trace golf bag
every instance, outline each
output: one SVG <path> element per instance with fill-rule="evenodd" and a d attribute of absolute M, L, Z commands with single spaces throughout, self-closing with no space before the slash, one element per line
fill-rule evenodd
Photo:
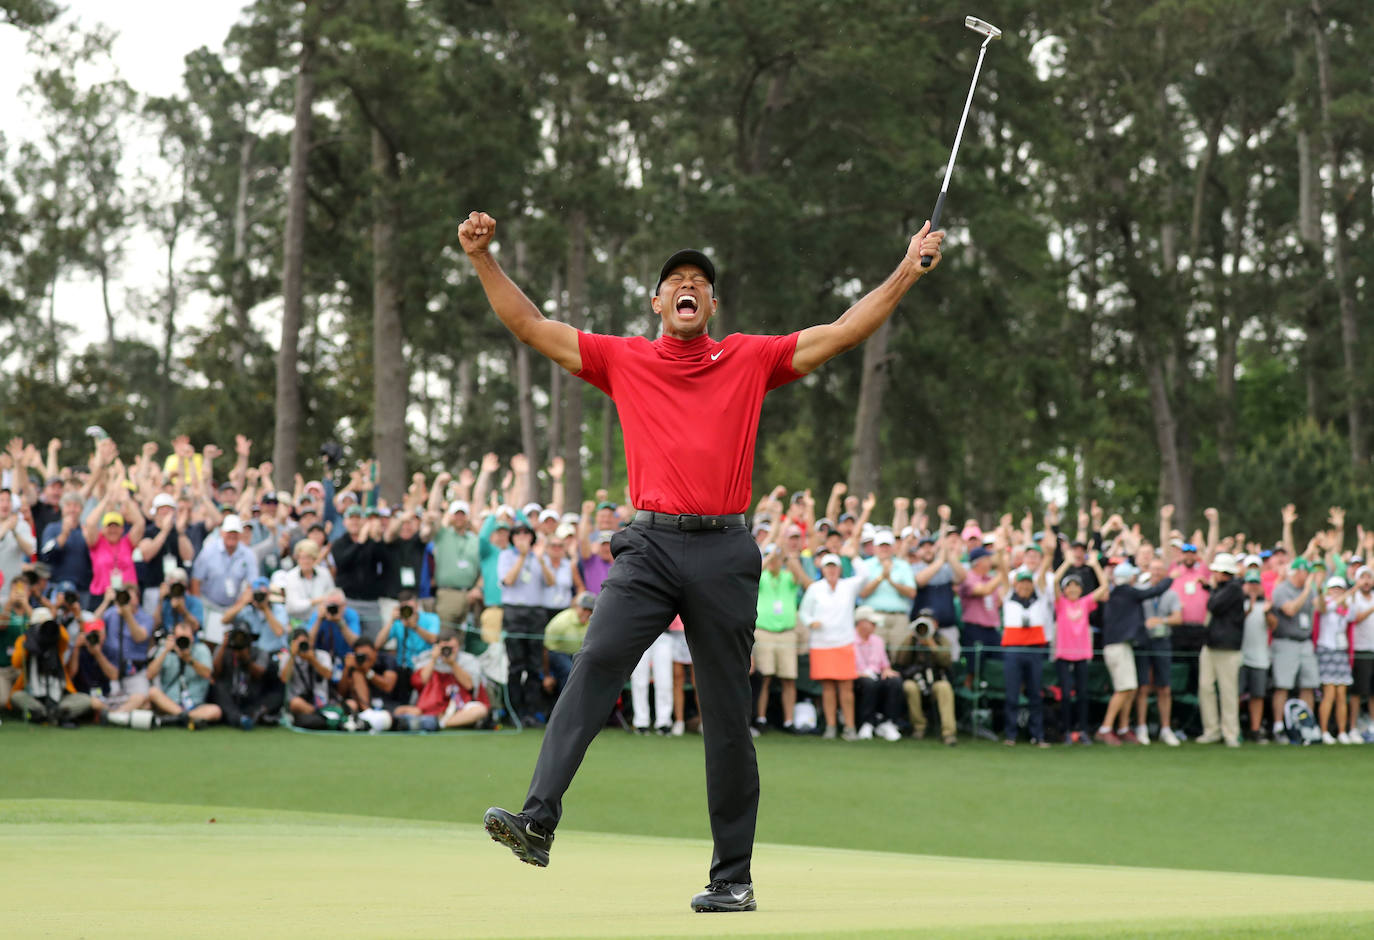
<path fill-rule="evenodd" d="M 1284 707 L 1284 725 L 1291 744 L 1304 746 L 1321 743 L 1322 735 L 1310 708 L 1301 699 L 1289 698 Z"/>

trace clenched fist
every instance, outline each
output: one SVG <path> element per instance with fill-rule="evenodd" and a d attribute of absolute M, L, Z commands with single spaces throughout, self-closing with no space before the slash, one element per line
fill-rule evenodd
<path fill-rule="evenodd" d="M 938 265 L 941 259 L 941 245 L 945 235 L 943 231 L 931 232 L 929 220 L 911 240 L 905 258 L 916 267 L 918 276 L 928 273 Z M 926 268 L 921 267 L 922 257 L 928 257 L 932 260 L 930 266 Z"/>
<path fill-rule="evenodd" d="M 470 256 L 487 253 L 495 230 L 496 222 L 491 216 L 483 212 L 474 211 L 460 224 L 458 232 L 461 247 Z"/>

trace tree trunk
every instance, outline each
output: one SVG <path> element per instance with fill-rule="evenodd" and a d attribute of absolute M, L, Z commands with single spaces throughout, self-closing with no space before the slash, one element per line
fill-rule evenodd
<path fill-rule="evenodd" d="M 1343 155 L 1337 145 L 1331 119 L 1332 96 L 1329 53 L 1325 30 L 1326 26 L 1320 0 L 1311 0 L 1313 31 L 1317 62 L 1321 128 L 1326 162 L 1330 166 L 1331 182 L 1323 187 L 1325 206 L 1332 215 L 1335 226 L 1333 249 L 1334 276 L 1339 299 L 1340 326 L 1349 441 L 1352 465 L 1359 467 L 1367 461 L 1362 418 L 1362 389 L 1358 331 L 1354 295 L 1348 271 L 1344 217 L 1337 203 L 1335 192 L 1341 185 Z"/>
<path fill-rule="evenodd" d="M 245 353 L 245 339 L 250 334 L 251 326 L 248 311 L 249 302 L 246 293 L 247 271 L 247 243 L 249 188 L 252 155 L 255 138 L 245 127 L 240 145 L 238 175 L 234 208 L 230 281 L 228 287 L 231 314 L 235 329 L 230 340 L 231 355 L 238 361 Z"/>
<path fill-rule="evenodd" d="M 869 338 L 864 345 L 861 381 L 854 430 L 848 484 L 850 492 L 861 495 L 879 490 L 880 466 L 880 425 L 890 362 L 887 350 L 893 320 L 889 317 Z"/>
<path fill-rule="evenodd" d="M 568 384 L 563 381 L 563 370 L 557 363 L 550 360 L 548 364 L 550 371 L 548 390 L 549 394 L 549 411 L 547 425 L 548 452 L 546 465 L 551 465 L 555 457 L 562 455 L 562 423 L 564 387 Z M 550 295 L 553 299 L 556 310 L 563 311 L 561 277 L 555 270 Z"/>
<path fill-rule="evenodd" d="M 1191 497 L 1187 486 L 1178 445 L 1177 426 L 1168 390 L 1168 385 L 1162 358 L 1152 349 L 1142 348 L 1141 353 L 1148 385 L 1156 438 L 1161 460 L 1161 503 L 1173 503 L 1176 508 L 1175 516 L 1179 528 L 1183 529 L 1189 520 Z"/>
<path fill-rule="evenodd" d="M 107 327 L 107 348 L 110 354 L 114 353 L 116 340 L 114 327 L 115 319 L 111 306 L 109 296 L 109 284 L 110 278 L 107 260 L 102 253 L 97 266 L 100 283 L 103 308 Z"/>
<path fill-rule="evenodd" d="M 613 482 L 613 470 L 615 462 L 615 430 L 617 419 L 617 412 L 613 401 L 608 397 L 603 396 L 603 406 L 602 423 L 603 427 L 601 463 L 601 487 L 610 492 Z"/>
<path fill-rule="evenodd" d="M 584 330 L 587 320 L 587 212 L 577 207 L 570 214 L 568 227 L 569 237 L 567 268 L 568 302 L 568 321 L 575 329 Z M 583 413 L 582 388 L 580 382 L 566 382 L 563 422 L 563 454 L 566 466 L 565 479 L 565 497 L 568 505 L 580 507 L 583 497 L 583 467 L 581 454 Z"/>
<path fill-rule="evenodd" d="M 304 249 L 307 205 L 307 164 L 310 145 L 314 90 L 316 41 L 315 19 L 311 8 L 307 7 L 302 23 L 302 39 L 295 93 L 294 124 L 291 138 L 286 221 L 283 239 L 283 307 L 276 376 L 275 419 L 273 458 L 275 479 L 290 481 L 298 470 L 299 441 L 302 422 L 298 369 L 298 345 L 302 322 Z"/>
<path fill-rule="evenodd" d="M 374 386 L 373 429 L 374 453 L 380 468 L 380 495 L 392 504 L 400 503 L 406 487 L 406 409 L 408 397 L 408 378 L 404 356 L 399 287 L 394 244 L 396 225 L 394 191 L 398 176 L 396 157 L 386 136 L 375 125 L 371 131 L 373 186 L 372 254 L 373 258 L 373 334 Z"/>
<path fill-rule="evenodd" d="M 179 300 L 175 272 L 175 251 L 178 240 L 182 218 L 180 208 L 173 208 L 172 222 L 167 238 L 166 267 L 166 308 L 164 312 L 163 339 L 160 358 L 159 379 L 160 390 L 156 408 L 156 424 L 159 440 L 169 440 L 171 436 L 172 414 L 171 401 L 174 388 L 171 373 L 172 351 Z M 182 191 L 184 200 L 189 180 L 184 177 Z M 189 177 L 189 166 L 183 171 Z"/>

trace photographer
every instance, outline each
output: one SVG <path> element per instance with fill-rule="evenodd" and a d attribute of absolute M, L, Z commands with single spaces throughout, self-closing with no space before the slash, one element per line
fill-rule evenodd
<path fill-rule="evenodd" d="M 254 637 L 256 648 L 270 655 L 284 648 L 287 640 L 287 627 L 278 617 L 272 599 L 269 579 L 258 577 L 246 586 L 234 603 L 224 610 L 223 617 L 227 629 L 239 628 Z"/>
<path fill-rule="evenodd" d="M 315 611 L 304 625 L 314 648 L 328 652 L 338 672 L 334 681 L 341 677 L 343 660 L 352 650 L 360 635 L 360 621 L 358 613 L 349 606 L 342 591 L 336 589 L 315 602 Z"/>
<path fill-rule="evenodd" d="M 387 710 L 409 703 L 409 686 L 400 686 L 396 664 L 389 655 L 379 652 L 370 639 L 361 638 L 355 646 L 354 651 L 345 658 L 344 673 L 339 686 L 346 707 L 352 714 L 372 708 Z"/>
<path fill-rule="evenodd" d="M 19 580 L 28 588 L 28 601 L 31 608 L 48 607 L 56 615 L 54 606 L 47 597 L 51 570 L 49 566 L 42 562 L 25 565 Z"/>
<path fill-rule="evenodd" d="M 80 629 L 82 642 L 70 642 L 66 669 L 76 691 L 89 696 L 93 713 L 98 718 L 108 709 L 107 700 L 118 677 L 118 669 L 106 656 L 102 645 L 104 640 L 104 627 L 102 622 L 91 613 L 81 612 L 78 603 L 76 617 L 63 625 L 69 636 L 74 636 L 73 630 Z M 59 623 L 69 611 L 63 610 L 59 615 Z"/>
<path fill-rule="evenodd" d="M 207 702 L 213 668 L 212 654 L 207 644 L 198 640 L 192 627 L 187 622 L 177 622 L 171 635 L 164 638 L 147 668 L 148 679 L 158 682 L 143 695 L 130 697 L 116 712 L 125 713 L 151 706 L 158 714 L 168 716 L 160 725 L 175 724 L 193 729 L 220 720 L 222 713 L 220 706 Z"/>
<path fill-rule="evenodd" d="M 395 640 L 395 657 L 403 687 L 408 689 L 411 673 L 437 640 L 440 629 L 439 614 L 420 610 L 414 590 L 404 589 L 399 594 L 399 604 L 396 618 L 382 629 L 377 638 L 376 645 L 377 649 L 385 649 L 390 641 Z"/>
<path fill-rule="evenodd" d="M 183 621 L 192 625 L 194 630 L 199 631 L 204 621 L 204 606 L 201 599 L 188 592 L 188 574 L 184 568 L 177 567 L 168 571 L 158 589 L 160 599 L 158 622 L 164 632 L 170 633 L 178 621 Z"/>
<path fill-rule="evenodd" d="M 397 718 L 406 717 L 419 718 L 418 726 L 427 730 L 472 726 L 484 720 L 489 714 L 489 702 L 476 658 L 458 650 L 458 636 L 451 627 L 444 627 L 429 656 L 412 677 L 412 686 L 420 692 L 416 705 L 399 706 L 394 713 Z"/>
<path fill-rule="evenodd" d="M 10 665 L 17 642 L 28 629 L 33 608 L 28 601 L 28 591 L 22 580 L 16 579 L 5 592 L 6 602 L 0 610 L 0 650 L 4 657 L 0 664 L 0 709 L 9 699 L 13 685 L 20 675 L 19 670 Z"/>
<path fill-rule="evenodd" d="M 256 723 L 275 724 L 283 702 L 283 688 L 277 675 L 271 668 L 271 655 L 254 643 L 257 638 L 242 616 L 229 620 L 225 641 L 215 652 L 213 663 L 213 684 L 210 694 L 212 701 L 220 707 L 225 723 L 250 731 Z"/>
<path fill-rule="evenodd" d="M 278 654 L 280 660 L 279 675 L 294 723 L 298 727 L 318 730 L 325 728 L 325 722 L 317 712 L 331 702 L 330 686 L 333 669 L 333 659 L 327 650 L 314 647 L 309 633 L 301 627 L 291 631 L 288 648 Z"/>
<path fill-rule="evenodd" d="M 68 646 L 68 637 L 47 608 L 37 608 L 30 614 L 28 629 L 15 643 L 11 664 L 19 672 L 9 699 L 9 705 L 35 724 L 50 720 L 64 728 L 76 728 L 76 721 L 91 710 L 90 697 L 76 692 L 62 660 Z"/>
<path fill-rule="evenodd" d="M 153 621 L 151 616 L 133 601 L 130 590 L 126 588 L 108 588 L 94 614 L 104 622 L 104 647 L 106 655 L 119 671 L 118 685 L 112 689 L 110 704 L 115 709 L 131 697 L 140 696 L 145 698 L 149 690 L 149 682 L 146 672 L 149 641 L 153 634 Z"/>
<path fill-rule="evenodd" d="M 913 726 L 913 736 L 919 740 L 925 736 L 927 724 L 925 713 L 925 703 L 928 698 L 933 698 L 937 705 L 944 744 L 952 746 L 957 745 L 954 691 L 948 677 L 951 661 L 950 641 L 940 632 L 939 624 L 930 608 L 921 610 L 913 622 L 910 643 L 914 648 L 912 663 L 901 670 L 903 685 Z"/>

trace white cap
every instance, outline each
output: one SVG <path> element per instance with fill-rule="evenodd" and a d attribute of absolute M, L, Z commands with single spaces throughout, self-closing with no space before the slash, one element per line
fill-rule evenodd
<path fill-rule="evenodd" d="M 1257 555 L 1249 554 L 1244 557 L 1240 567 L 1244 568 L 1255 567 L 1262 567 L 1262 561 Z"/>
<path fill-rule="evenodd" d="M 166 507 L 175 509 L 177 504 L 175 497 L 166 493 L 160 493 L 154 497 L 152 505 L 154 511 L 160 508 Z"/>
<path fill-rule="evenodd" d="M 532 501 L 526 504 L 522 507 L 522 513 L 527 517 L 533 518 L 539 514 L 542 508 L 540 504 Z"/>
<path fill-rule="evenodd" d="M 575 534 L 575 527 L 568 523 L 562 523 L 555 529 L 554 538 L 561 541 Z"/>
<path fill-rule="evenodd" d="M 912 537 L 914 533 L 914 529 L 910 526 L 906 526 L 901 531 L 900 536 L 903 540 Z"/>
<path fill-rule="evenodd" d="M 29 616 L 29 625 L 33 626 L 53 620 L 52 612 L 44 605 L 33 608 Z"/>
<path fill-rule="evenodd" d="M 580 520 L 580 515 L 575 512 L 565 512 L 560 518 L 562 523 L 576 526 Z"/>
<path fill-rule="evenodd" d="M 1367 566 L 1361 566 L 1354 572 L 1354 577 L 1357 581 L 1366 573 L 1374 574 L 1374 568 Z"/>
<path fill-rule="evenodd" d="M 239 516 L 233 513 L 224 516 L 220 528 L 221 534 L 242 534 L 243 530 L 243 525 Z"/>
<path fill-rule="evenodd" d="M 559 514 L 554 509 L 545 509 L 538 513 L 538 518 L 540 522 L 551 520 L 558 521 L 560 518 Z"/>
<path fill-rule="evenodd" d="M 466 514 L 470 514 L 470 507 L 467 501 L 463 500 L 453 500 L 448 507 L 448 514 L 452 515 L 461 512 Z"/>
<path fill-rule="evenodd" d="M 876 528 L 870 523 L 865 523 L 862 528 L 861 533 L 861 541 L 864 542 L 872 541 L 876 534 Z"/>
<path fill-rule="evenodd" d="M 1234 575 L 1237 574 L 1237 565 L 1235 557 L 1231 554 L 1227 553 L 1218 553 L 1213 559 L 1209 566 L 1212 571 L 1224 574 Z"/>
<path fill-rule="evenodd" d="M 873 540 L 875 545 L 895 545 L 895 540 L 893 534 L 889 531 L 884 530 L 877 533 Z"/>
<path fill-rule="evenodd" d="M 1349 586 L 1343 577 L 1337 575 L 1327 579 L 1325 586 L 1327 590 L 1333 589 L 1345 589 Z"/>
<path fill-rule="evenodd" d="M 842 564 L 840 557 L 833 553 L 827 553 L 820 557 L 819 566 L 823 568 L 828 565 L 832 565 L 841 566 Z"/>
<path fill-rule="evenodd" d="M 496 512 L 498 516 L 504 514 L 514 517 L 515 513 L 514 508 L 507 504 L 500 504 L 497 508 Z"/>

